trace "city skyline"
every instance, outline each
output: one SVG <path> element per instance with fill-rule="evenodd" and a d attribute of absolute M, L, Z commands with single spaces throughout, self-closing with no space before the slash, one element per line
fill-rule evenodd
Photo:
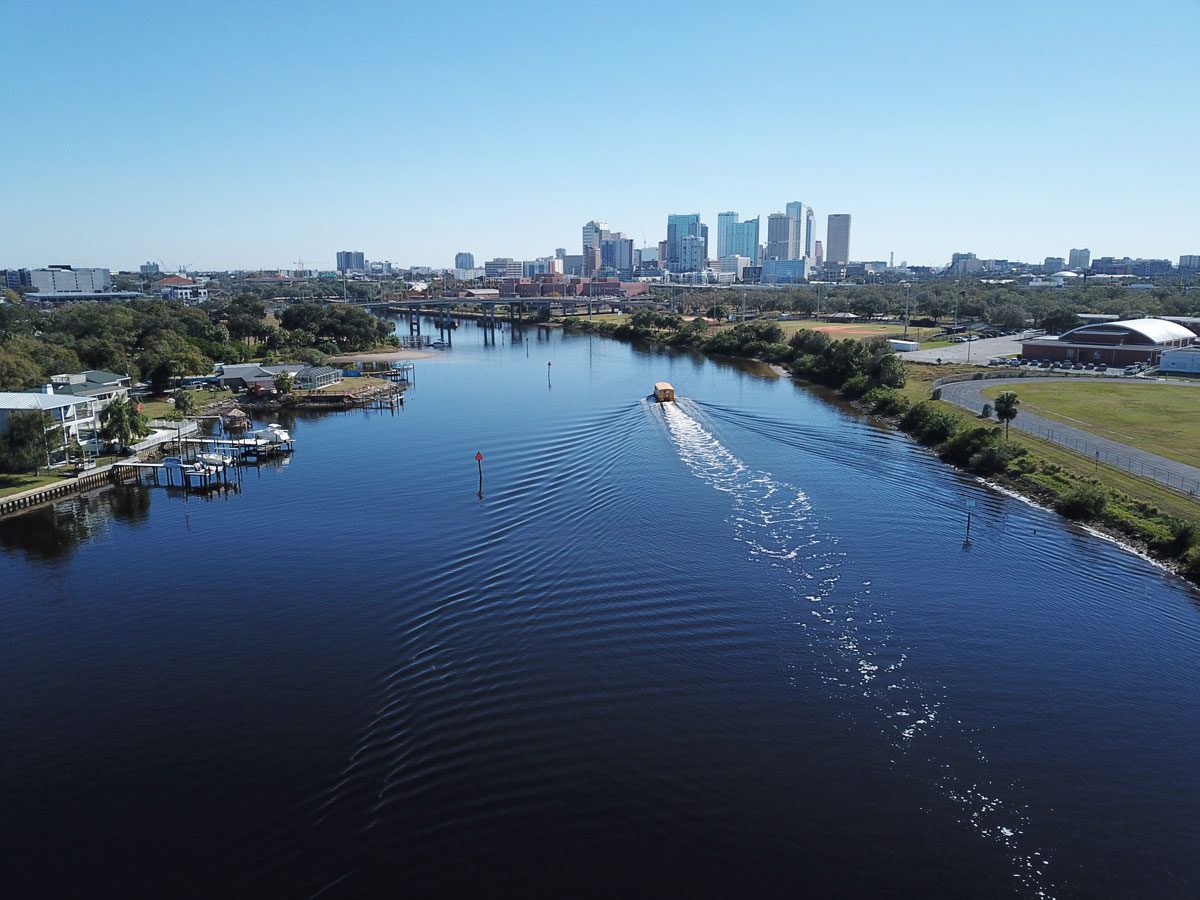
<path fill-rule="evenodd" d="M 751 2 L 714 37 L 708 23 L 722 7 L 703 3 L 686 16 L 636 6 L 565 10 L 546 20 L 534 4 L 405 9 L 352 1 L 338 8 L 337 23 L 359 25 L 330 42 L 330 16 L 315 4 L 297 4 L 284 15 L 217 2 L 201 18 L 141 2 L 62 10 L 29 2 L 11 5 L 7 77 L 0 92 L 13 127 L 0 140 L 0 189 L 11 214 L 0 227 L 1 265 L 79 264 L 134 268 L 146 259 L 203 269 L 334 267 L 329 247 L 353 246 L 406 265 L 445 265 L 465 245 L 480 259 L 502 256 L 531 259 L 576 242 L 580 223 L 603 217 L 641 246 L 661 241 L 667 213 L 700 210 L 706 224 L 728 209 L 762 222 L 789 197 L 802 197 L 820 221 L 833 210 L 853 213 L 853 257 L 943 266 L 955 251 L 1030 261 L 1085 246 L 1094 254 L 1174 258 L 1191 252 L 1200 227 L 1200 187 L 1188 177 L 1200 124 L 1187 115 L 1200 67 L 1189 41 L 1200 22 L 1200 5 L 1167 2 L 1152 21 L 1111 2 L 1073 9 L 1017 2 L 1000 18 L 986 10 L 933 2 L 896 8 L 793 9 Z M 593 70 L 573 64 L 583 57 L 606 61 L 608 96 L 631 99 L 619 136 L 596 137 L 594 110 L 577 102 L 590 91 Z M 631 102 L 683 69 L 693 72 L 698 106 Z M 814 100 L 799 102 L 787 51 L 803 34 Z M 755 91 L 723 78 L 716 51 L 755 61 Z M 736 134 L 699 114 L 705 106 L 735 110 Z M 417 32 L 453 35 L 455 66 L 447 66 L 442 42 L 410 40 Z M 527 27 L 534 19 L 560 41 L 530 42 Z M 837 94 L 836 115 L 815 99 Z M 432 128 L 452 114 L 454 128 Z"/>

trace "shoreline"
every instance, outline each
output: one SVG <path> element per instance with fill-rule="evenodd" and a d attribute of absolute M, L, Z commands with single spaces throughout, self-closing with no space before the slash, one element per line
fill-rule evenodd
<path fill-rule="evenodd" d="M 862 418 L 879 420 L 915 444 L 930 451 L 939 462 L 962 474 L 972 477 L 982 484 L 1021 501 L 1052 513 L 1065 523 L 1076 526 L 1133 554 L 1181 580 L 1195 590 L 1200 583 L 1189 577 L 1180 559 L 1164 558 L 1153 555 L 1148 544 L 1114 528 L 1110 529 L 1103 523 L 1092 520 L 1071 519 L 1052 507 L 1044 506 L 1036 492 L 1025 489 L 1022 485 L 988 479 L 965 470 L 943 459 L 936 451 L 920 442 L 901 428 L 897 417 L 881 416 L 869 412 L 859 399 L 848 402 Z M 777 374 L 789 376 L 792 381 L 813 388 L 825 387 L 795 375 L 785 364 L 771 363 L 751 357 L 736 357 L 763 363 Z M 672 345 L 650 338 L 653 343 L 663 346 Z M 708 360 L 711 354 L 698 350 Z"/>
<path fill-rule="evenodd" d="M 403 361 L 433 358 L 437 356 L 437 352 L 411 349 L 398 349 L 394 350 L 371 351 L 355 354 L 344 354 L 328 357 L 327 362 L 339 364 L 376 361 L 380 362 Z"/>

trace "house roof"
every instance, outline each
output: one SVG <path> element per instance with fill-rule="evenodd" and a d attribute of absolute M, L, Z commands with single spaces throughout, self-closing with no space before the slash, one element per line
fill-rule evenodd
<path fill-rule="evenodd" d="M 191 279 L 177 275 L 172 275 L 154 282 L 151 287 L 158 289 L 166 287 L 189 286 L 195 286 L 197 283 Z"/>
<path fill-rule="evenodd" d="M 217 377 L 225 379 L 233 379 L 240 378 L 248 382 L 258 379 L 269 379 L 282 372 L 296 373 L 308 367 L 303 364 L 262 365 L 255 363 L 246 364 L 217 364 Z"/>
<path fill-rule="evenodd" d="M 86 404 L 90 402 L 90 398 L 79 398 L 67 395 L 49 394 L 42 392 L 0 392 L 0 409 L 25 411 L 50 410 Z"/>
<path fill-rule="evenodd" d="M 84 370 L 83 374 L 88 381 L 103 385 L 111 385 L 130 378 L 128 374 L 123 375 L 103 370 Z"/>

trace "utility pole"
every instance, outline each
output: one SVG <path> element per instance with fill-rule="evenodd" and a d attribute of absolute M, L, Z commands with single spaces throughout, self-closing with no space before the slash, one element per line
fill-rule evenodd
<path fill-rule="evenodd" d="M 908 338 L 909 320 L 909 297 L 911 288 L 911 284 L 905 281 L 905 314 L 904 331 L 903 335 L 906 340 Z"/>

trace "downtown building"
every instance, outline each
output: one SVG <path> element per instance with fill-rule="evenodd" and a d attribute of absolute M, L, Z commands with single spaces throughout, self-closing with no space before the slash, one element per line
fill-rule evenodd
<path fill-rule="evenodd" d="M 1076 249 L 1072 248 L 1069 252 L 1068 263 L 1070 269 L 1089 269 L 1091 257 L 1089 248 Z"/>
<path fill-rule="evenodd" d="M 790 254 L 796 245 L 795 232 L 795 220 L 783 213 L 773 213 L 768 216 L 767 239 L 765 254 L 765 259 L 778 259 L 787 260 L 792 258 Z"/>
<path fill-rule="evenodd" d="M 484 269 L 485 277 L 489 279 L 502 279 L 507 278 L 520 279 L 523 274 L 523 262 L 509 258 L 495 258 L 485 262 Z"/>
<path fill-rule="evenodd" d="M 455 255 L 454 268 L 457 269 L 469 270 L 475 268 L 475 262 L 473 254 L 469 252 L 460 252 Z"/>
<path fill-rule="evenodd" d="M 745 257 L 750 260 L 749 265 L 758 265 L 760 248 L 759 241 L 759 217 L 741 223 L 737 212 L 722 212 L 718 217 L 717 255 L 719 259 L 735 256 Z"/>
<path fill-rule="evenodd" d="M 792 237 L 792 244 L 789 249 L 789 254 L 786 259 L 793 260 L 812 257 L 814 250 L 813 244 L 814 238 L 813 232 L 815 215 L 811 207 L 799 201 L 793 201 L 785 205 L 785 214 L 794 221 Z"/>
<path fill-rule="evenodd" d="M 850 258 L 850 240 L 851 218 L 850 214 L 829 214 L 827 222 L 827 237 L 825 245 L 826 262 L 835 265 L 846 265 Z"/>
<path fill-rule="evenodd" d="M 353 251 L 343 250 L 336 253 L 336 267 L 338 272 L 345 274 L 362 274 L 366 272 L 366 262 L 364 253 L 361 251 Z"/>
<path fill-rule="evenodd" d="M 663 262 L 667 270 L 673 272 L 692 272 L 699 271 L 706 267 L 708 254 L 708 228 L 700 220 L 699 214 L 672 214 L 668 216 L 667 237 Z M 687 243 L 691 239 L 697 239 L 701 245 L 698 251 L 694 241 Z"/>

